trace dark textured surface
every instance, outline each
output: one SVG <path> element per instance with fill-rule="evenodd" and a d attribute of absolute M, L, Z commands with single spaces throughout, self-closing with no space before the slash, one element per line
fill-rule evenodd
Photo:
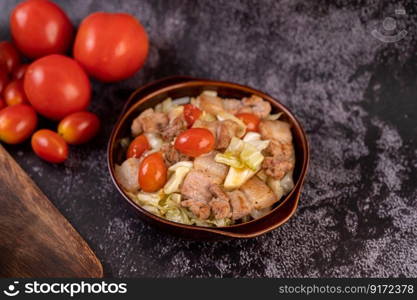
<path fill-rule="evenodd" d="M 94 96 L 92 110 L 100 115 L 105 126 L 95 142 L 72 150 L 70 159 L 62 166 L 50 165 L 39 160 L 32 154 L 28 145 L 7 148 L 93 248 L 102 262 L 107 276 L 124 277 L 146 276 L 151 277 L 200 277 L 369 276 L 417 276 L 417 146 L 417 33 L 415 13 L 416 4 L 397 1 L 274 1 L 61 1 L 75 25 L 90 12 L 98 10 L 129 12 L 139 17 L 148 30 L 152 43 L 149 58 L 144 69 L 133 78 L 117 84 L 94 83 Z M 188 75 L 239 82 L 263 90 L 278 98 L 291 109 L 304 125 L 311 143 L 312 162 L 299 208 L 294 217 L 281 228 L 256 239 L 226 242 L 208 243 L 189 241 L 162 233 L 140 221 L 123 201 L 112 184 L 107 173 L 105 147 L 112 125 L 126 98 L 134 88 L 154 79 L 177 74 Z M 17 1 L 1 1 L 1 39 L 8 38 L 7 16 Z M 408 30 L 406 37 L 395 43 L 383 43 L 370 34 L 376 28 L 386 35 L 394 35 L 402 29 Z M 384 31 L 382 22 L 388 15 L 397 19 L 397 29 L 392 32 Z M 396 15 L 395 10 L 404 7 L 408 15 Z"/>

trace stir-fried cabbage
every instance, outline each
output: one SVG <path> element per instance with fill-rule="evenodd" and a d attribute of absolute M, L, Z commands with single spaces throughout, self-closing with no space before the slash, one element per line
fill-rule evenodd
<path fill-rule="evenodd" d="M 161 146 L 162 146 L 163 142 L 161 138 L 158 134 L 154 133 L 146 133 L 143 135 L 145 135 L 150 146 L 152 150 L 160 150 Z"/>
<path fill-rule="evenodd" d="M 202 111 L 202 113 L 199 118 L 199 120 L 205 121 L 207 122 L 211 122 L 216 121 L 216 117 L 213 115 L 205 111 Z"/>
<path fill-rule="evenodd" d="M 193 166 L 193 162 L 179 162 L 170 167 L 168 170 L 172 172 L 173 171 L 174 173 L 170 176 L 163 189 L 165 194 L 171 194 L 177 192 L 179 192 L 180 186 L 182 183 L 186 175 L 189 173 Z"/>
<path fill-rule="evenodd" d="M 175 222 L 190 225 L 195 225 L 209 227 L 218 227 L 233 225 L 233 220 L 229 218 L 219 219 L 212 219 L 202 220 L 195 217 L 193 213 L 186 208 L 181 206 L 181 194 L 177 193 L 173 193 L 169 195 L 164 194 L 162 190 L 155 193 L 150 193 L 140 192 L 135 194 L 133 193 L 128 193 L 129 197 L 140 206 L 151 213 L 169 220 Z"/>
<path fill-rule="evenodd" d="M 261 136 L 259 133 L 253 132 L 248 132 L 243 139 L 243 141 L 257 148 L 259 150 L 257 151 L 262 151 L 267 148 L 270 142 L 270 140 L 261 140 Z"/>
<path fill-rule="evenodd" d="M 260 167 L 264 159 L 264 157 L 258 149 L 252 145 L 248 143 L 244 143 L 244 146 L 240 154 L 240 160 L 248 167 L 252 170 L 258 170 Z"/>
<path fill-rule="evenodd" d="M 269 142 L 268 140 L 261 140 L 259 134 L 255 133 L 249 135 L 249 132 L 243 140 L 233 137 L 225 153 L 218 153 L 215 157 L 215 161 L 230 166 L 229 170 L 224 183 L 224 187 L 227 189 L 234 189 L 238 188 L 259 171 L 261 167 L 264 157 L 261 152 L 264 149 L 268 146 Z"/>
<path fill-rule="evenodd" d="M 283 114 L 283 112 L 282 112 L 275 114 L 270 114 L 269 117 L 268 115 L 266 119 L 269 120 L 278 120 Z"/>
<path fill-rule="evenodd" d="M 228 173 L 224 182 L 224 185 L 225 189 L 231 190 L 239 188 L 241 186 L 254 175 L 256 174 L 256 171 L 254 171 L 248 168 L 238 168 L 230 167 Z"/>
<path fill-rule="evenodd" d="M 182 105 L 187 104 L 189 103 L 191 98 L 189 97 L 181 97 L 183 98 L 178 98 L 172 101 L 173 104 L 176 105 Z"/>
<path fill-rule="evenodd" d="M 210 90 L 206 90 L 202 92 L 201 95 L 206 95 L 212 97 L 217 97 L 218 93 L 217 95 L 217 91 Z"/>
<path fill-rule="evenodd" d="M 294 186 L 293 177 L 293 173 L 294 172 L 290 171 L 280 180 L 274 179 L 272 177 L 268 177 L 267 179 L 267 183 L 268 185 L 274 193 L 278 200 L 283 196 L 288 194 L 293 188 Z"/>
<path fill-rule="evenodd" d="M 215 159 L 216 162 L 220 163 L 236 168 L 244 168 L 245 165 L 242 162 L 239 158 L 231 153 L 226 152 L 225 154 L 221 154 L 221 153 L 216 154 Z"/>

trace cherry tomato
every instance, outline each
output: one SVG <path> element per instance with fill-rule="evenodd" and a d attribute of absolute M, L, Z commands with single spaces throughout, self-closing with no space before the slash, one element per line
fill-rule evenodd
<path fill-rule="evenodd" d="M 66 160 L 68 156 L 68 146 L 64 139 L 54 131 L 47 129 L 41 129 L 34 133 L 32 137 L 31 142 L 32 148 L 36 155 L 45 160 L 52 163 L 60 163 Z"/>
<path fill-rule="evenodd" d="M 59 120 L 72 113 L 85 110 L 88 106 L 90 102 L 91 89 L 90 82 L 86 74 L 79 64 L 74 59 L 60 55 L 50 55 L 37 60 L 29 66 L 24 78 L 24 87 L 28 100 L 39 113 L 48 118 L 55 120 Z"/>
<path fill-rule="evenodd" d="M 9 83 L 6 87 L 3 93 L 4 100 L 5 100 L 8 106 L 19 104 L 29 104 L 26 95 L 24 91 L 23 84 L 22 80 L 14 80 Z"/>
<path fill-rule="evenodd" d="M 100 127 L 100 121 L 98 117 L 94 114 L 86 111 L 82 111 L 71 114 L 61 120 L 58 126 L 58 134 L 60 134 L 68 144 L 80 144 L 88 142 L 90 140 L 97 134 Z"/>
<path fill-rule="evenodd" d="M 30 105 L 18 104 L 20 105 L 9 106 L 0 111 L 0 140 L 9 144 L 17 144 L 22 142 L 30 136 L 35 129 L 37 124 L 37 116 L 35 111 Z"/>
<path fill-rule="evenodd" d="M 199 108 L 191 104 L 187 104 L 185 105 L 184 106 L 184 117 L 188 125 L 188 127 L 191 127 L 197 119 L 201 116 L 202 112 Z"/>
<path fill-rule="evenodd" d="M 60 7 L 51 1 L 43 0 L 30 0 L 22 2 L 15 7 L 11 14 L 10 21 L 11 34 L 16 45 L 19 50 L 28 57 L 33 58 L 38 58 L 47 55 L 61 53 L 65 53 L 69 47 L 73 37 L 73 27 L 68 17 Z"/>
<path fill-rule="evenodd" d="M 140 135 L 135 138 L 130 144 L 127 153 L 127 158 L 135 157 L 137 158 L 141 157 L 141 156 L 145 151 L 150 149 L 150 146 L 147 139 L 145 135 Z"/>
<path fill-rule="evenodd" d="M 7 72 L 12 72 L 20 63 L 20 57 L 17 51 L 11 42 L 4 41 L 0 43 L 0 67 L 4 68 Z"/>
<path fill-rule="evenodd" d="M 21 64 L 23 65 L 19 65 L 13 72 L 13 78 L 16 79 L 23 79 L 24 76 L 26 72 L 29 65 L 27 64 Z"/>
<path fill-rule="evenodd" d="M 237 117 L 243 121 L 246 125 L 247 126 L 246 131 L 255 131 L 255 132 L 259 131 L 259 127 L 260 119 L 259 117 L 253 114 L 249 113 L 241 113 L 236 115 L 236 117 Z"/>
<path fill-rule="evenodd" d="M 213 134 L 207 129 L 203 128 L 191 128 L 179 134 L 175 141 L 175 148 L 182 153 L 188 156 L 193 157 L 197 157 L 205 153 L 211 152 L 214 148 L 215 144 L 215 138 Z"/>
<path fill-rule="evenodd" d="M 141 188 L 144 192 L 155 192 L 162 188 L 165 184 L 167 180 L 167 169 L 162 155 L 159 151 L 144 158 L 139 167 L 138 181 Z"/>
<path fill-rule="evenodd" d="M 0 111 L 7 106 L 5 102 L 1 96 L 0 99 Z"/>
<path fill-rule="evenodd" d="M 98 12 L 90 15 L 82 21 L 76 36 L 73 53 L 76 60 L 80 62 L 90 75 L 104 82 L 112 82 L 128 78 L 141 68 L 144 63 L 148 53 L 149 44 L 147 34 L 143 27 L 137 19 L 131 15 L 123 13 L 112 13 Z"/>
<path fill-rule="evenodd" d="M 1 67 L 0 68 L 0 96 L 2 93 L 9 81 L 9 77 L 7 71 Z"/>

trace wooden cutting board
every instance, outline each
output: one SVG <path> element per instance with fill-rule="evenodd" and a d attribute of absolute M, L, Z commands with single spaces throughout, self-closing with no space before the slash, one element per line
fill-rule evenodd
<path fill-rule="evenodd" d="M 87 244 L 63 216 L 59 212 L 0 144 L 0 277 L 103 277 L 102 265 Z"/>

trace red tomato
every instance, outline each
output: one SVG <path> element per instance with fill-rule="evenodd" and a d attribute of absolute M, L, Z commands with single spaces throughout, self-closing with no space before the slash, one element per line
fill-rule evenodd
<path fill-rule="evenodd" d="M 0 111 L 7 106 L 4 100 L 2 100 L 4 99 L 0 97 Z"/>
<path fill-rule="evenodd" d="M 9 83 L 6 87 L 3 93 L 4 99 L 6 102 L 8 106 L 19 104 L 29 104 L 26 95 L 24 91 L 23 84 L 22 80 L 14 80 Z"/>
<path fill-rule="evenodd" d="M 52 163 L 60 163 L 66 160 L 68 156 L 68 146 L 63 138 L 55 132 L 47 129 L 41 129 L 34 133 L 32 137 L 31 142 L 32 148 L 36 155 L 45 160 Z"/>
<path fill-rule="evenodd" d="M 137 19 L 131 15 L 123 13 L 112 13 L 98 12 L 90 15 L 82 21 L 76 36 L 73 53 L 76 60 L 80 62 L 90 75 L 104 82 L 112 82 L 124 79 L 133 75 L 144 63 L 147 56 L 149 47 L 147 34 L 143 27 Z"/>
<path fill-rule="evenodd" d="M 17 51 L 11 42 L 4 41 L 0 43 L 0 67 L 5 69 L 8 72 L 12 72 L 20 63 L 20 57 Z"/>
<path fill-rule="evenodd" d="M 246 131 L 255 131 L 255 132 L 259 131 L 259 127 L 260 119 L 259 117 L 253 114 L 249 113 L 241 113 L 236 115 L 236 117 L 237 117 L 243 121 L 246 125 L 247 126 Z"/>
<path fill-rule="evenodd" d="M 16 79 L 23 79 L 24 76 L 26 72 L 29 65 L 27 64 L 21 64 L 23 65 L 19 65 L 13 72 L 13 78 Z"/>
<path fill-rule="evenodd" d="M 9 81 L 9 79 L 7 71 L 1 67 L 0 68 L 0 96 L 2 93 Z"/>
<path fill-rule="evenodd" d="M 188 125 L 188 127 L 191 127 L 197 119 L 201 116 L 202 112 L 199 108 L 191 104 L 187 104 L 185 105 L 184 106 L 184 117 Z"/>
<path fill-rule="evenodd" d="M 162 188 L 165 184 L 167 180 L 167 169 L 162 155 L 159 151 L 144 158 L 139 167 L 138 181 L 141 188 L 144 192 L 155 192 Z"/>
<path fill-rule="evenodd" d="M 0 140 L 9 144 L 17 144 L 22 142 L 30 136 L 35 129 L 37 124 L 37 116 L 35 110 L 28 105 L 20 104 L 16 105 L 7 107 L 0 111 Z"/>
<path fill-rule="evenodd" d="M 73 27 L 69 19 L 62 9 L 54 3 L 46 0 L 30 0 L 19 3 L 12 12 L 10 19 L 11 34 L 18 49 L 27 56 L 31 58 L 38 58 L 46 55 L 60 53 L 65 53 L 69 47 L 73 36 Z"/>
<path fill-rule="evenodd" d="M 211 152 L 214 148 L 215 144 L 215 140 L 214 136 L 208 129 L 202 128 L 191 128 L 179 134 L 175 141 L 175 148 L 179 151 L 188 156 L 197 157 L 205 153 Z"/>
<path fill-rule="evenodd" d="M 55 120 L 59 120 L 72 113 L 85 110 L 88 106 L 90 102 L 91 88 L 89 79 L 79 64 L 71 58 L 60 55 L 50 55 L 37 60 L 29 66 L 24 78 L 24 89 L 29 101 L 39 113 L 48 118 Z"/>
<path fill-rule="evenodd" d="M 135 138 L 130 144 L 127 153 L 127 158 L 136 157 L 134 158 L 139 158 L 146 150 L 150 149 L 150 146 L 147 139 L 145 135 L 140 135 Z"/>
<path fill-rule="evenodd" d="M 71 114 L 61 120 L 58 126 L 58 132 L 64 139 L 68 144 L 81 144 L 87 142 L 93 138 L 97 134 L 100 127 L 100 121 L 98 117 L 94 114 L 86 111 L 82 111 Z"/>

